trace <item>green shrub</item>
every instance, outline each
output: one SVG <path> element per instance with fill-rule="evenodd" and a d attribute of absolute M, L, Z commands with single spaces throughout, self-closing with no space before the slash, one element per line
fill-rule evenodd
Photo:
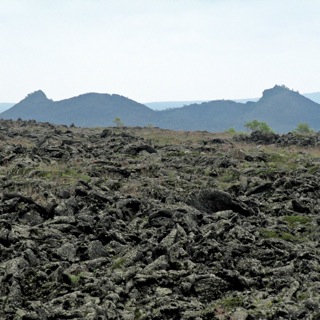
<path fill-rule="evenodd" d="M 120 118 L 118 117 L 116 117 L 113 121 L 114 124 L 118 127 L 123 127 L 124 125 L 124 124 Z"/>
<path fill-rule="evenodd" d="M 224 132 L 231 134 L 232 135 L 234 135 L 238 132 L 232 127 L 228 129 Z"/>
<path fill-rule="evenodd" d="M 304 123 L 299 123 L 297 126 L 297 128 L 293 130 L 294 133 L 299 134 L 310 134 L 314 133 L 314 130 L 308 125 L 310 124 Z"/>
<path fill-rule="evenodd" d="M 273 133 L 273 131 L 266 122 L 259 121 L 257 120 L 252 120 L 254 121 L 249 121 L 245 123 L 245 127 L 250 130 L 253 131 L 260 131 L 266 133 Z"/>

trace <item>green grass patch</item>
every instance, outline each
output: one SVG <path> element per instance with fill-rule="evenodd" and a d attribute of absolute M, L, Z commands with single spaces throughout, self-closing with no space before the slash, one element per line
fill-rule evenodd
<path fill-rule="evenodd" d="M 309 293 L 307 292 L 301 292 L 296 295 L 297 296 L 297 300 L 299 301 L 303 301 L 309 299 L 310 297 Z"/>
<path fill-rule="evenodd" d="M 311 218 L 306 216 L 297 215 L 295 216 L 286 216 L 282 217 L 283 220 L 289 224 L 287 225 L 291 228 L 293 228 L 299 225 L 305 225 L 311 223 L 312 219 Z"/>
<path fill-rule="evenodd" d="M 86 273 L 85 272 L 81 272 L 77 274 L 69 274 L 67 275 L 68 281 L 71 286 L 78 286 L 81 278 L 85 278 Z"/>
<path fill-rule="evenodd" d="M 281 149 L 280 152 L 269 152 L 265 150 L 267 152 L 268 156 L 267 166 L 272 170 L 283 170 L 288 171 L 295 170 L 300 166 L 299 161 L 296 160 L 302 156 L 294 152 L 290 152 L 286 150 Z"/>
<path fill-rule="evenodd" d="M 320 170 L 320 166 L 318 165 L 313 165 L 308 168 L 308 173 L 313 175 L 319 172 Z"/>
<path fill-rule="evenodd" d="M 272 238 L 276 239 L 280 239 L 291 242 L 301 242 L 305 240 L 304 238 L 298 237 L 290 233 L 281 231 L 278 231 L 270 229 L 260 229 L 260 233 L 263 238 L 268 239 L 272 239 Z"/>
<path fill-rule="evenodd" d="M 45 179 L 49 181 L 58 181 L 61 183 L 74 183 L 78 181 L 79 180 L 83 180 L 88 182 L 92 179 L 87 175 L 82 173 L 80 169 L 70 168 L 49 168 L 48 166 L 48 168 L 40 170 L 37 172 L 37 176 Z"/>
<path fill-rule="evenodd" d="M 122 268 L 125 262 L 125 258 L 123 257 L 118 257 L 120 258 L 116 258 L 113 262 L 111 267 L 113 270 Z"/>
<path fill-rule="evenodd" d="M 227 311 L 229 311 L 233 309 L 238 307 L 242 307 L 243 305 L 243 299 L 240 297 L 228 297 L 221 299 L 219 304 L 224 307 Z"/>
<path fill-rule="evenodd" d="M 234 182 L 238 180 L 240 176 L 240 172 L 236 170 L 228 169 L 221 172 L 219 174 L 218 180 L 225 183 L 229 183 Z"/>
<path fill-rule="evenodd" d="M 80 276 L 81 278 L 80 274 L 78 275 L 74 275 L 70 274 L 69 276 L 68 274 L 69 281 L 72 286 L 76 286 L 79 284 Z"/>

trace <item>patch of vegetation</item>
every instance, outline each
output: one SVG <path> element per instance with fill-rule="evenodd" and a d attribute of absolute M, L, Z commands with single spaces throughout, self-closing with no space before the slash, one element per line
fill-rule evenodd
<path fill-rule="evenodd" d="M 268 154 L 269 162 L 281 163 L 288 160 L 288 156 L 286 154 L 279 152 L 272 152 Z"/>
<path fill-rule="evenodd" d="M 239 179 L 240 173 L 239 171 L 231 169 L 227 169 L 220 173 L 219 174 L 219 181 L 226 183 L 229 183 L 237 181 Z"/>
<path fill-rule="evenodd" d="M 297 299 L 298 301 L 302 301 L 306 300 L 310 298 L 310 296 L 308 292 L 302 292 L 297 294 L 296 293 Z"/>
<path fill-rule="evenodd" d="M 295 170 L 297 169 L 299 165 L 299 161 L 296 160 L 299 159 L 299 155 L 294 152 L 290 152 L 285 150 L 279 150 L 279 152 L 267 152 L 268 156 L 267 166 L 272 170 L 286 170 L 284 171 L 291 170 Z"/>
<path fill-rule="evenodd" d="M 153 145 L 158 147 L 170 145 L 193 145 L 193 144 L 197 145 L 203 141 L 211 139 L 214 137 L 224 138 L 229 135 L 226 133 L 211 133 L 204 131 L 197 131 L 193 132 L 185 131 L 174 131 L 170 130 L 160 129 L 156 127 L 151 128 L 143 128 L 138 131 L 134 131 L 130 132 L 131 134 L 139 137 L 144 139 L 149 143 Z"/>
<path fill-rule="evenodd" d="M 120 118 L 119 117 L 115 117 L 113 121 L 113 122 L 116 126 L 120 128 L 124 126 L 124 124 Z"/>
<path fill-rule="evenodd" d="M 233 309 L 238 307 L 242 307 L 243 305 L 243 300 L 242 298 L 237 296 L 235 297 L 234 297 L 230 296 L 232 297 L 227 297 L 220 300 L 219 304 L 224 307 L 225 310 L 229 311 Z"/>
<path fill-rule="evenodd" d="M 270 229 L 260 229 L 260 233 L 263 238 L 268 239 L 272 238 L 276 239 L 280 239 L 291 242 L 300 242 L 305 241 L 305 239 L 300 237 L 298 237 L 290 233 L 281 231 L 278 231 Z"/>
<path fill-rule="evenodd" d="M 264 133 L 272 133 L 274 132 L 269 126 L 266 122 L 255 120 L 251 121 L 246 122 L 244 126 L 248 129 L 252 131 L 260 131 Z"/>
<path fill-rule="evenodd" d="M 34 171 L 34 167 L 30 166 L 20 166 L 15 165 L 7 168 L 6 173 L 8 175 L 11 177 L 18 176 L 23 176 L 28 175 L 33 169 Z"/>
<path fill-rule="evenodd" d="M 68 277 L 69 281 L 72 286 L 76 286 L 80 283 L 79 282 L 81 275 L 79 274 L 80 275 L 75 275 L 69 274 Z"/>
<path fill-rule="evenodd" d="M 218 300 L 215 302 L 207 306 L 205 309 L 196 311 L 190 311 L 185 313 L 188 317 L 204 317 L 210 319 L 216 319 L 215 315 L 221 315 L 226 314 L 231 311 L 238 307 L 242 307 L 244 304 L 243 298 L 238 296 L 229 296 Z"/>
<path fill-rule="evenodd" d="M 181 157 L 186 155 L 185 151 L 181 150 L 174 150 L 176 151 L 171 151 L 167 153 L 167 156 L 170 157 Z"/>
<path fill-rule="evenodd" d="M 120 257 L 116 258 L 113 262 L 113 263 L 111 267 L 113 270 L 122 268 L 122 266 L 123 266 L 125 262 L 125 258 L 123 257 Z"/>
<path fill-rule="evenodd" d="M 58 165 L 54 166 L 48 166 L 41 168 L 35 172 L 35 175 L 43 178 L 50 181 L 54 181 L 58 182 L 62 184 L 72 184 L 76 182 L 81 179 L 89 182 L 91 179 L 89 176 L 83 173 L 82 172 L 80 168 L 72 167 L 67 167 L 63 165 Z"/>
<path fill-rule="evenodd" d="M 146 318 L 146 314 L 143 313 L 140 309 L 136 309 L 134 312 L 134 320 L 141 320 Z"/>
<path fill-rule="evenodd" d="M 320 166 L 318 165 L 312 165 L 308 167 L 308 173 L 313 175 L 319 172 L 320 170 Z"/>
<path fill-rule="evenodd" d="M 311 218 L 306 216 L 297 215 L 295 216 L 285 216 L 281 218 L 288 223 L 289 228 L 293 228 L 300 224 L 300 225 L 304 225 L 309 224 L 312 220 Z"/>
<path fill-rule="evenodd" d="M 313 134 L 315 131 L 308 125 L 310 124 L 304 123 L 299 123 L 296 128 L 296 129 L 293 130 L 293 133 L 298 134 L 304 135 L 309 134 Z"/>
<path fill-rule="evenodd" d="M 118 127 L 123 127 L 124 125 L 124 124 L 120 118 L 118 117 L 116 117 L 113 121 L 114 124 Z"/>
<path fill-rule="evenodd" d="M 227 130 L 225 132 L 231 135 L 234 135 L 238 132 L 232 127 Z"/>

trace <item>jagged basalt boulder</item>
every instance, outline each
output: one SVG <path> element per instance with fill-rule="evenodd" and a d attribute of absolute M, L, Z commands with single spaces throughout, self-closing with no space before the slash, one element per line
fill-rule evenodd
<path fill-rule="evenodd" d="M 245 215 L 250 215 L 250 210 L 245 204 L 241 204 L 233 199 L 230 194 L 224 191 L 212 189 L 205 189 L 190 194 L 187 200 L 188 204 L 200 210 L 204 211 L 208 213 L 214 213 L 219 211 L 230 210 L 241 213 Z"/>

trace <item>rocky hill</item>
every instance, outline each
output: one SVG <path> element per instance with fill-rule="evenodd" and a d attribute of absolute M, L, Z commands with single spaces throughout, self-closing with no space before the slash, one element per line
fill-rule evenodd
<path fill-rule="evenodd" d="M 143 103 L 147 106 L 154 110 L 162 110 L 175 108 L 179 108 L 187 105 L 196 104 L 200 104 L 206 102 L 213 101 L 211 100 L 199 100 L 195 101 L 167 101 L 155 102 L 151 102 Z M 303 93 L 302 95 L 307 98 L 319 104 L 320 104 L 320 92 L 315 92 L 313 93 Z M 249 102 L 256 102 L 260 99 L 258 98 L 244 98 L 240 99 L 228 99 L 237 102 L 244 103 Z"/>
<path fill-rule="evenodd" d="M 257 120 L 267 122 L 274 131 L 281 133 L 285 133 L 291 131 L 297 127 L 298 123 L 307 123 L 316 130 L 320 130 L 320 105 L 293 91 L 283 86 L 274 86 L 276 87 L 264 91 L 262 97 L 256 102 L 239 103 L 227 100 L 222 100 L 206 102 L 199 104 L 194 104 L 175 109 L 167 110 L 159 112 L 160 123 L 159 127 L 178 130 L 207 130 L 213 132 L 224 131 L 231 127 L 237 130 L 244 130 L 244 124 L 248 121 Z"/>
<path fill-rule="evenodd" d="M 114 95 L 93 93 L 89 93 L 68 99 L 59 101 L 53 101 L 47 98 L 43 91 L 36 91 L 8 110 L 0 114 L 0 117 L 4 119 L 11 119 L 15 120 L 19 118 L 26 120 L 33 120 L 53 123 L 58 124 L 65 124 L 69 125 L 73 123 L 79 126 L 87 126 L 91 127 L 98 126 L 110 126 L 114 125 L 113 121 L 117 117 L 121 119 L 126 125 L 133 126 L 143 126 L 149 124 L 153 119 L 154 111 L 145 106 L 134 101 L 119 95 Z"/>
<path fill-rule="evenodd" d="M 25 120 L 33 119 L 39 121 L 69 125 L 73 123 L 78 126 L 89 127 L 114 126 L 114 119 L 119 118 L 126 126 L 156 126 L 161 128 L 177 130 L 204 130 L 212 132 L 224 131 L 232 127 L 237 130 L 244 130 L 244 124 L 248 121 L 254 120 L 265 121 L 277 132 L 284 133 L 294 130 L 299 123 L 307 123 L 314 129 L 320 132 L 320 105 L 295 92 L 283 86 L 276 86 L 271 89 L 265 90 L 261 99 L 256 102 L 241 103 L 228 100 L 220 100 L 188 105 L 183 107 L 160 111 L 154 111 L 146 106 L 124 97 L 117 95 L 91 93 L 60 101 L 50 101 L 42 91 L 38 91 L 31 94 L 10 109 L 0 114 L 1 118 L 15 120 L 19 118 Z"/>
<path fill-rule="evenodd" d="M 253 109 L 249 115 L 250 120 L 258 119 L 267 122 L 276 132 L 288 132 L 297 126 L 297 123 L 307 123 L 312 127 L 318 131 L 320 130 L 320 105 L 303 96 L 297 92 L 293 91 L 281 86 L 274 86 L 276 87 L 264 91 L 261 99 L 255 103 Z"/>
<path fill-rule="evenodd" d="M 221 132 L 230 128 L 243 129 L 248 117 L 247 115 L 253 108 L 253 103 L 242 104 L 229 100 L 216 100 L 214 101 L 206 102 L 199 104 L 194 104 L 182 107 L 158 112 L 158 126 L 162 128 L 177 130 L 206 130 L 212 132 Z"/>
<path fill-rule="evenodd" d="M 204 130 L 212 132 L 224 131 L 230 128 L 238 130 L 244 130 L 244 125 L 247 121 L 256 120 L 267 122 L 276 132 L 283 133 L 294 130 L 299 123 L 307 123 L 314 129 L 320 132 L 320 105 L 295 92 L 283 86 L 276 86 L 271 89 L 265 90 L 261 99 L 256 102 L 241 103 L 228 100 L 219 100 L 189 105 L 179 108 L 175 108 L 156 112 L 146 106 L 124 97 L 117 95 L 91 93 L 60 101 L 50 101 L 42 91 L 37 91 L 29 95 L 23 100 L 8 110 L 0 114 L 1 118 L 15 120 L 19 118 L 25 120 L 31 119 L 58 124 L 73 124 L 84 127 L 113 126 L 115 118 L 120 118 L 123 123 L 128 126 L 156 126 L 162 128 L 177 130 Z"/>
<path fill-rule="evenodd" d="M 319 229 L 320 136 L 266 135 L 256 132 L 249 136 L 232 136 L 202 132 L 176 132 L 151 128 L 121 128 L 93 129 L 51 125 L 32 121 L 2 121 L 0 125 L 0 319 L 89 319 L 133 319 L 318 319 L 320 314 L 320 266 Z"/>

